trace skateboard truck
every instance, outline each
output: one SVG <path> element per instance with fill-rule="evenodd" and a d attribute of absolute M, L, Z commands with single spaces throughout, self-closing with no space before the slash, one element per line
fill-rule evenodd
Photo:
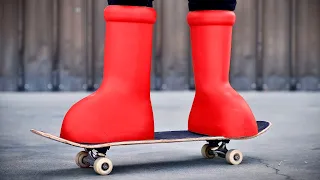
<path fill-rule="evenodd" d="M 107 151 L 111 148 L 110 147 L 111 146 L 106 147 L 94 149 L 85 148 L 84 151 L 79 152 L 76 156 L 75 160 L 77 165 L 82 168 L 88 168 L 92 166 L 97 173 L 101 175 L 106 175 L 110 173 L 112 171 L 113 167 L 112 161 L 106 157 L 106 155 Z"/>
<path fill-rule="evenodd" d="M 233 165 L 237 165 L 241 163 L 243 159 L 243 155 L 241 152 L 241 151 L 233 149 L 228 150 L 226 145 L 231 141 L 229 140 L 220 140 L 222 141 L 216 140 L 207 140 L 208 143 L 203 146 L 201 150 L 201 153 L 204 158 L 211 159 L 218 157 L 223 158 L 225 158 L 228 163 Z M 220 146 L 219 144 L 220 142 Z"/>
<path fill-rule="evenodd" d="M 109 149 L 110 151 L 110 146 L 106 146 L 108 147 L 97 148 L 95 149 L 89 148 L 85 148 L 84 147 L 85 151 L 89 152 L 95 150 L 96 150 L 98 154 L 106 154 Z"/>

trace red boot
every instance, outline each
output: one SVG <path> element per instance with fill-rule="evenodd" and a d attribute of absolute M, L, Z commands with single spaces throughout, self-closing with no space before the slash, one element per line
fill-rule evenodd
<path fill-rule="evenodd" d="M 150 80 L 152 49 L 152 36 L 153 26 L 156 20 L 156 13 L 154 8 L 130 6 L 122 6 L 110 5 L 105 9 L 104 14 L 106 22 L 106 29 L 104 67 L 104 75 L 102 83 L 100 87 L 96 92 L 73 105 L 66 115 L 63 122 L 60 137 L 76 142 L 92 144 L 93 143 L 100 143 L 115 142 L 133 140 L 145 140 L 154 138 L 154 128 L 153 113 L 150 98 Z"/>
<path fill-rule="evenodd" d="M 189 117 L 188 127 L 191 132 L 213 136 L 223 136 L 229 138 L 238 138 L 256 135 L 258 131 L 256 122 L 250 108 L 245 101 L 231 86 L 229 82 L 229 75 L 232 32 L 232 27 L 235 22 L 235 15 L 233 11 L 212 10 L 210 11 L 198 11 L 190 12 L 187 19 L 191 30 L 191 38 L 193 62 L 196 91 L 194 100 Z"/>

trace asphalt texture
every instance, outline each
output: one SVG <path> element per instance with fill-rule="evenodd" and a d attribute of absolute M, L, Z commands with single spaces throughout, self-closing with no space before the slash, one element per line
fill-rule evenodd
<path fill-rule="evenodd" d="M 257 119 L 270 121 L 274 124 L 269 131 L 261 136 L 251 140 L 237 141 L 231 141 L 228 145 L 229 149 L 239 149 L 244 153 L 244 159 L 242 164 L 234 166 L 227 164 L 224 159 L 203 159 L 200 152 L 202 145 L 206 142 L 192 142 L 112 147 L 108 153 L 108 157 L 113 161 L 114 167 L 113 172 L 107 176 L 99 176 L 91 169 L 79 169 L 74 162 L 74 157 L 82 149 L 55 142 L 32 134 L 29 130 L 33 128 L 46 131 L 58 135 L 63 117 L 71 105 L 88 94 L 82 93 L 0 93 L 0 180 L 25 179 L 40 180 L 53 179 L 62 180 L 77 179 L 100 179 L 121 180 L 125 179 L 136 180 L 148 180 L 152 179 L 161 180 L 173 180 L 177 179 L 190 180 L 234 179 L 239 180 L 257 179 L 284 180 L 320 180 L 320 93 L 298 93 L 276 92 L 262 93 L 252 92 L 241 93 L 251 107 Z M 187 129 L 187 120 L 194 94 L 193 92 L 161 92 L 151 94 L 155 119 L 155 127 L 156 131 L 175 130 Z"/>

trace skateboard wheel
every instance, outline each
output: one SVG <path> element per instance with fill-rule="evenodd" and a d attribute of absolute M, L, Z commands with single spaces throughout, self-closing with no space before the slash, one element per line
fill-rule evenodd
<path fill-rule="evenodd" d="M 75 161 L 77 165 L 81 168 L 86 168 L 90 167 L 90 163 L 86 162 L 84 162 L 84 157 L 85 159 L 88 155 L 88 152 L 84 151 L 79 152 L 76 156 Z"/>
<path fill-rule="evenodd" d="M 241 163 L 243 159 L 243 154 L 238 150 L 237 150 L 231 149 L 233 150 L 229 150 L 226 154 L 226 160 L 229 164 L 233 165 L 237 165 Z"/>
<path fill-rule="evenodd" d="M 110 174 L 113 168 L 113 165 L 111 160 L 107 158 L 103 157 L 99 157 L 101 158 L 96 159 L 94 163 L 94 170 L 97 174 L 102 175 L 106 175 Z"/>
<path fill-rule="evenodd" d="M 203 145 L 203 146 L 201 150 L 201 153 L 204 158 L 211 159 L 216 157 L 216 155 L 214 151 L 212 151 L 210 146 L 208 145 L 210 144 L 207 144 Z"/>

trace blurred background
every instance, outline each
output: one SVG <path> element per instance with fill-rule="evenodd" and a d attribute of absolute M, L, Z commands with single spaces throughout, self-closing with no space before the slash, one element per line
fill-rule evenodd
<path fill-rule="evenodd" d="M 108 0 L 0 0 L 0 91 L 92 91 L 98 88 L 102 78 L 105 29 L 105 22 L 103 16 L 103 12 Z M 230 79 L 232 86 L 239 91 L 320 91 L 320 0 L 238 0 L 238 5 L 236 10 L 237 20 L 233 34 L 233 43 Z M 186 18 L 188 12 L 187 0 L 155 0 L 154 5 L 158 13 L 154 34 L 152 78 L 152 90 L 193 90 L 194 86 L 190 51 L 189 31 Z"/>

